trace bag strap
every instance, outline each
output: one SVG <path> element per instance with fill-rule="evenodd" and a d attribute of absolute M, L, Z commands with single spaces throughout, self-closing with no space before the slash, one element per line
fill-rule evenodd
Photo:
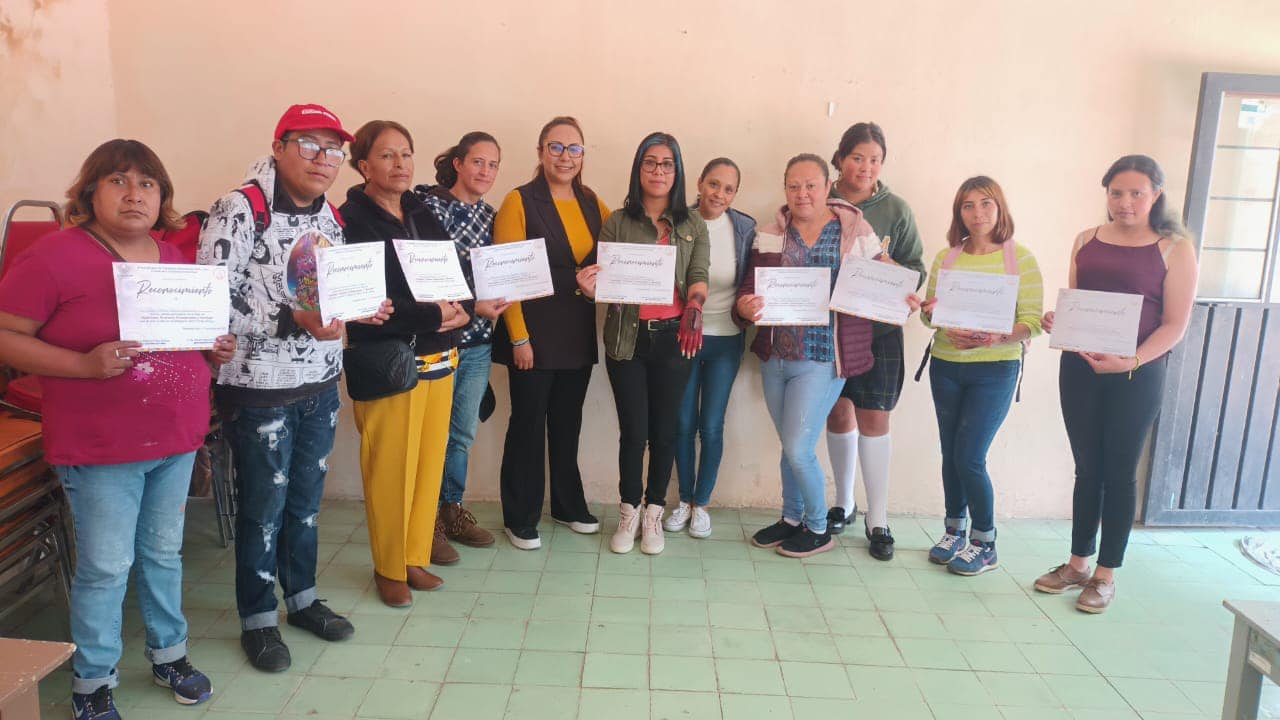
<path fill-rule="evenodd" d="M 1002 245 L 1005 270 L 1006 275 L 1020 275 L 1017 257 L 1016 245 L 1014 240 L 1011 238 Z"/>
<path fill-rule="evenodd" d="M 919 382 L 929 362 L 933 341 L 931 338 L 924 352 L 914 376 L 914 381 Z"/>
<path fill-rule="evenodd" d="M 252 181 L 236 189 L 249 203 L 254 224 L 255 240 L 261 237 L 270 226 L 271 215 L 268 209 L 265 193 L 257 182 Z"/>
<path fill-rule="evenodd" d="M 952 268 L 963 251 L 964 246 L 968 239 L 967 237 L 959 244 L 951 247 L 948 252 L 941 265 L 940 270 L 948 270 Z"/>

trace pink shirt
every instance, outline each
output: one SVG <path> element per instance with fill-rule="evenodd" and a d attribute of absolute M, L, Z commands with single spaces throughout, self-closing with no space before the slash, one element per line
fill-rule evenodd
<path fill-rule="evenodd" d="M 193 451 L 201 445 L 209 424 L 210 371 L 199 351 L 138 354 L 130 371 L 106 380 L 41 377 L 45 458 L 52 465 L 103 465 L 153 460 Z M 0 311 L 43 323 L 35 335 L 47 343 L 83 353 L 103 343 L 120 339 L 110 253 L 82 229 L 74 228 L 47 235 L 16 259 L 0 284 Z M 160 242 L 161 263 L 184 263 L 178 249 Z"/>

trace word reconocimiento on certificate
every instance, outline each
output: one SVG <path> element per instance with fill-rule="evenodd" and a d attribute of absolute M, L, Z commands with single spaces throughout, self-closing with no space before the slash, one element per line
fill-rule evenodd
<path fill-rule="evenodd" d="M 755 269 L 755 294 L 763 298 L 764 302 L 761 317 L 754 322 L 758 325 L 811 326 L 826 325 L 831 322 L 829 307 L 831 280 L 831 269 L 826 267 L 779 267 L 775 268 L 759 267 Z"/>
<path fill-rule="evenodd" d="M 642 304 L 665 305 L 672 303 L 675 292 L 676 247 L 669 245 L 653 245 L 611 242 L 602 242 L 597 245 L 599 269 L 595 297 L 597 303 Z"/>
<path fill-rule="evenodd" d="M 555 290 L 551 276 L 545 241 L 542 237 L 528 240 L 475 248 L 471 250 L 472 267 L 475 284 L 475 297 L 480 300 L 503 299 L 512 302 L 536 299 L 553 295 Z"/>
<path fill-rule="evenodd" d="M 114 263 L 112 267 L 121 340 L 138 341 L 145 351 L 205 350 L 212 348 L 217 337 L 228 332 L 230 312 L 230 295 L 226 267 L 213 266 L 149 263 Z"/>

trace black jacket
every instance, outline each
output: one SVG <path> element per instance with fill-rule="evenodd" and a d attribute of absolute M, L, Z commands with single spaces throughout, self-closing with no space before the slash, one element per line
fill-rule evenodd
<path fill-rule="evenodd" d="M 438 304 L 416 302 L 401 268 L 392 239 L 452 240 L 430 209 L 411 192 L 405 192 L 400 199 L 405 220 L 401 222 L 366 195 L 363 184 L 349 188 L 346 201 L 339 209 L 345 224 L 344 233 L 347 243 L 380 242 L 385 243 L 385 273 L 388 297 L 393 301 L 394 312 L 388 321 L 381 326 L 353 323 L 346 325 L 350 345 L 389 337 L 416 338 L 415 352 L 420 355 L 446 351 L 456 346 L 459 338 L 459 331 L 437 332 L 443 320 Z M 470 315 L 475 312 L 473 300 L 461 303 Z"/>
<path fill-rule="evenodd" d="M 577 284 L 576 273 L 596 261 L 595 243 L 602 225 L 599 203 L 592 191 L 575 186 L 575 195 L 593 240 L 593 248 L 581 263 L 577 262 L 546 180 L 540 174 L 531 182 L 518 188 L 524 209 L 526 238 L 545 238 L 554 295 L 522 302 L 522 311 L 534 348 L 535 370 L 582 369 L 598 362 L 595 303 L 583 296 Z M 500 321 L 494 329 L 492 361 L 514 367 L 513 353 L 505 321 Z"/>

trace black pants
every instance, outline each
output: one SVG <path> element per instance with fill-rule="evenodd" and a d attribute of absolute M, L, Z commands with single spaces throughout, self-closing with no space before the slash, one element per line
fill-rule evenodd
<path fill-rule="evenodd" d="M 633 357 L 626 361 L 606 360 L 606 367 L 613 391 L 620 429 L 619 458 L 619 493 L 622 502 L 637 506 L 641 503 L 642 493 L 646 503 L 663 506 L 675 459 L 679 409 L 693 363 L 681 355 L 675 327 L 654 331 L 647 330 L 642 320 Z M 647 487 L 641 482 L 646 442 L 649 450 L 648 479 Z"/>
<path fill-rule="evenodd" d="M 1097 563 L 1101 567 L 1116 568 L 1121 567 L 1136 509 L 1136 473 L 1144 443 L 1159 412 L 1168 360 L 1162 359 L 1145 364 L 1129 377 L 1128 373 L 1098 375 L 1075 353 L 1063 352 L 1059 379 L 1061 408 L 1076 466 L 1073 502 L 1072 555 L 1087 557 L 1094 555 L 1098 530 L 1101 523 L 1101 545 Z"/>
<path fill-rule="evenodd" d="M 511 414 L 506 436 L 500 474 L 500 486 L 505 526 L 512 529 L 535 528 L 541 516 L 545 486 L 544 470 L 549 450 L 551 513 L 554 518 L 570 521 L 580 520 L 589 515 L 578 464 L 578 454 L 583 406 L 592 370 L 589 366 L 580 369 L 558 370 L 509 370 Z"/>

